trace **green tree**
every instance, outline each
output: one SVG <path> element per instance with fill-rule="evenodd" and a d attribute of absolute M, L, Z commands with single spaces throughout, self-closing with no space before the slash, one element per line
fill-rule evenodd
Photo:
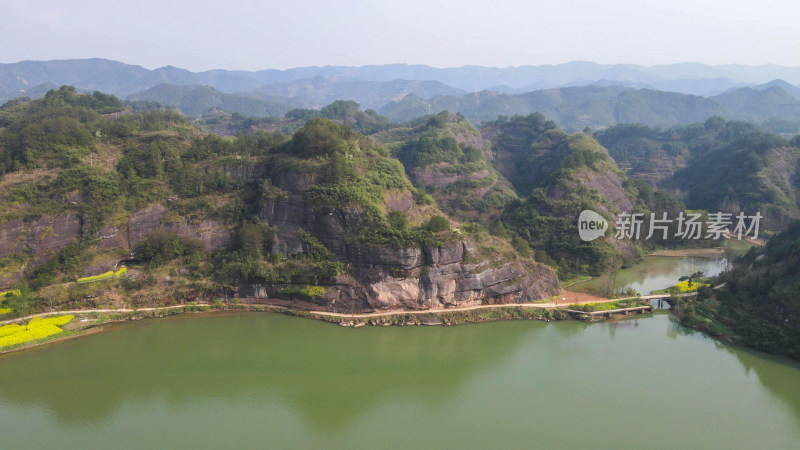
<path fill-rule="evenodd" d="M 434 233 L 445 231 L 450 229 L 450 222 L 444 216 L 434 215 L 428 220 L 424 226 L 425 229 Z"/>
<path fill-rule="evenodd" d="M 394 229 L 399 230 L 406 230 L 408 227 L 408 221 L 406 215 L 400 211 L 393 210 L 388 213 L 388 218 L 389 222 Z"/>
<path fill-rule="evenodd" d="M 145 167 L 146 171 L 146 176 L 150 178 L 161 178 L 164 174 L 164 164 L 162 152 L 156 143 L 149 143 L 146 149 L 146 158 L 147 158 Z"/>
<path fill-rule="evenodd" d="M 678 281 L 688 281 L 688 287 L 692 287 L 694 282 L 695 281 L 700 278 L 704 278 L 704 272 L 702 271 L 697 271 L 689 275 L 681 276 Z"/>

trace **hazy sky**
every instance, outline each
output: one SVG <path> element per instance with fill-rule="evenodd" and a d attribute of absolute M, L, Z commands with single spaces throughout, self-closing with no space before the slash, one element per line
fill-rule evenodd
<path fill-rule="evenodd" d="M 443 67 L 468 65 L 507 66 L 553 64 L 579 60 L 607 63 L 634 63 L 647 65 L 692 61 L 714 64 L 775 64 L 800 66 L 800 3 L 796 0 L 661 0 L 558 0 L 536 1 L 406 0 L 393 2 L 340 0 L 328 1 L 176 1 L 0 0 L 0 62 L 54 59 L 102 57 L 153 68 L 172 65 L 195 71 L 217 68 L 251 70 L 316 65 L 356 65 L 398 63 L 417 63 Z"/>

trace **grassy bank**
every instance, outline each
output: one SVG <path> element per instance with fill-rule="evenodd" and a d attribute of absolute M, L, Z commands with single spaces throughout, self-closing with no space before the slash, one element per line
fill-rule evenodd
<path fill-rule="evenodd" d="M 573 304 L 568 307 L 571 309 L 586 312 L 608 311 L 618 309 L 630 308 L 650 305 L 647 301 L 640 298 L 633 299 L 630 299 L 607 302 L 593 303 Z"/>
<path fill-rule="evenodd" d="M 368 318 L 351 317 L 344 318 L 340 317 L 320 315 L 305 311 L 294 311 L 290 310 L 282 311 L 289 314 L 326 321 L 349 327 L 357 327 L 366 325 L 377 326 L 392 326 L 439 325 L 450 326 L 464 324 L 504 320 L 565 320 L 571 318 L 569 314 L 560 309 L 513 306 L 507 307 L 439 312 L 432 313 L 424 311 L 368 317 Z"/>
<path fill-rule="evenodd" d="M 674 297 L 669 300 L 671 311 L 682 325 L 695 329 L 713 337 L 729 343 L 742 344 L 742 338 L 731 327 L 733 320 L 729 315 L 734 312 L 726 310 L 715 297 L 701 299 L 681 297 Z"/>

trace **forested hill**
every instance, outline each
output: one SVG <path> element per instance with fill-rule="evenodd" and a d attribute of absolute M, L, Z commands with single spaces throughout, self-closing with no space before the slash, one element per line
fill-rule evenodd
<path fill-rule="evenodd" d="M 448 88 L 426 87 L 426 83 L 390 82 L 382 84 L 359 82 L 341 82 L 332 87 L 326 82 L 317 80 L 309 86 L 301 82 L 279 88 L 266 87 L 257 91 L 242 93 L 224 93 L 208 86 L 183 86 L 163 84 L 129 95 L 128 101 L 152 101 L 181 110 L 188 117 L 199 118 L 214 110 L 240 114 L 249 117 L 282 117 L 293 108 L 318 109 L 337 99 L 355 101 L 368 109 L 378 109 L 380 114 L 395 122 L 405 122 L 430 113 L 445 111 L 457 112 L 474 123 L 496 120 L 498 116 L 526 115 L 539 111 L 565 130 L 600 129 L 622 123 L 634 123 L 663 128 L 703 121 L 713 116 L 756 122 L 773 132 L 792 133 L 800 132 L 800 101 L 777 86 L 764 89 L 742 88 L 709 98 L 644 89 L 591 86 L 547 89 L 521 94 L 505 94 L 493 91 L 484 91 L 467 95 L 447 95 L 428 98 L 418 95 L 439 92 Z M 394 101 L 399 95 L 405 95 L 402 100 Z"/>
<path fill-rule="evenodd" d="M 384 130 L 373 135 L 375 139 L 386 144 L 403 164 L 412 181 L 430 193 L 444 210 L 463 221 L 476 222 L 488 227 L 496 222 L 508 202 L 517 197 L 510 183 L 493 168 L 491 143 L 461 115 L 443 112 L 435 115 L 422 117 L 414 121 L 396 126 L 384 125 Z"/>
<path fill-rule="evenodd" d="M 624 212 L 642 213 L 649 223 L 649 213 L 659 211 L 675 215 L 684 209 L 683 205 L 666 191 L 654 189 L 639 179 L 627 177 L 617 166 L 606 150 L 593 137 L 581 132 L 569 135 L 539 113 L 523 117 L 518 116 L 488 124 L 481 129 L 482 134 L 492 145 L 492 162 L 500 174 L 510 180 L 520 198 L 509 203 L 503 211 L 500 233 L 508 233 L 519 249 L 532 248 L 537 259 L 559 267 L 559 275 L 567 278 L 586 274 L 599 275 L 625 263 L 634 261 L 642 252 L 656 244 L 656 241 L 622 239 L 609 232 L 604 238 L 588 242 L 579 239 L 576 217 L 585 209 L 600 213 L 612 224 L 614 215 Z M 679 243 L 671 238 L 659 245 L 673 246 Z"/>
<path fill-rule="evenodd" d="M 779 132 L 800 133 L 800 101 L 777 85 L 764 89 L 741 88 L 711 97 L 704 97 L 646 89 L 636 89 L 616 87 L 587 86 L 549 89 L 520 94 L 510 94 L 488 91 L 460 96 L 442 96 L 426 100 L 413 96 L 409 96 L 400 101 L 390 103 L 379 109 L 380 113 L 395 121 L 402 121 L 427 113 L 429 108 L 433 113 L 444 110 L 458 111 L 474 122 L 491 121 L 500 116 L 525 115 L 536 112 L 542 113 L 561 127 L 569 131 L 577 131 L 585 128 L 600 129 L 617 124 L 632 123 L 665 128 L 702 121 L 716 115 L 729 119 L 754 121 Z"/>
<path fill-rule="evenodd" d="M 716 282 L 726 285 L 718 290 L 705 290 L 699 294 L 697 301 L 676 301 L 676 311 L 682 322 L 733 342 L 744 344 L 759 350 L 786 356 L 800 360 L 800 260 L 800 222 L 794 222 L 786 231 L 770 239 L 765 248 L 753 248 L 747 255 L 736 261 L 732 270 L 722 274 Z"/>
<path fill-rule="evenodd" d="M 174 110 L 152 109 L 135 112 L 115 97 L 99 93 L 84 96 L 65 86 L 35 101 L 10 101 L 0 108 L 0 289 L 14 291 L 1 300 L 18 315 L 44 310 L 155 305 L 168 302 L 241 298 L 261 302 L 290 302 L 297 307 L 347 312 L 463 306 L 485 303 L 528 302 L 551 298 L 561 290 L 554 270 L 513 249 L 507 237 L 492 234 L 476 223 L 465 223 L 447 215 L 422 188 L 415 187 L 389 149 L 350 127 L 369 127 L 373 116 L 348 108 L 347 102 L 330 105 L 325 113 L 336 120 L 311 116 L 289 137 L 277 132 L 258 131 L 226 138 L 200 131 Z M 127 273 L 112 274 L 120 261 L 128 265 Z M 97 274 L 104 281 L 97 284 L 80 280 Z"/>
<path fill-rule="evenodd" d="M 649 67 L 630 65 L 607 66 L 582 62 L 553 66 L 506 68 L 469 67 L 440 69 L 424 66 L 398 65 L 351 67 L 310 67 L 285 70 L 241 71 L 214 70 L 197 73 L 169 66 L 153 70 L 108 60 L 90 59 L 0 64 L 0 100 L 24 96 L 36 98 L 55 86 L 69 83 L 81 91 L 97 90 L 123 97 L 144 98 L 178 108 L 188 116 L 199 117 L 216 108 L 253 117 L 279 115 L 292 107 L 319 108 L 335 100 L 352 100 L 397 122 L 403 122 L 426 114 L 446 111 L 460 113 L 475 124 L 505 115 L 541 113 L 567 131 L 598 129 L 620 123 L 636 123 L 662 127 L 699 122 L 716 115 L 730 119 L 755 121 L 776 132 L 795 133 L 800 129 L 800 102 L 795 84 L 800 82 L 800 70 L 774 67 L 705 66 L 697 64 Z"/>
<path fill-rule="evenodd" d="M 337 101 L 318 110 L 295 108 L 279 119 L 259 120 L 221 113 L 192 124 L 178 112 L 153 105 L 131 105 L 103 93 L 83 94 L 64 86 L 37 100 L 13 100 L 0 107 L 0 207 L 0 287 L 24 286 L 36 297 L 76 277 L 106 271 L 120 260 L 170 242 L 176 254 L 145 256 L 153 265 L 200 274 L 191 292 L 264 293 L 258 286 L 271 280 L 287 289 L 326 285 L 324 297 L 303 299 L 355 310 L 421 306 L 433 292 L 434 280 L 420 276 L 439 256 L 423 256 L 441 244 L 470 265 L 493 257 L 492 270 L 503 270 L 503 299 L 530 298 L 557 289 L 556 277 L 539 263 L 546 263 L 564 277 L 603 273 L 635 260 L 655 243 L 608 236 L 588 243 L 579 240 L 575 218 L 584 209 L 596 210 L 610 221 L 620 212 L 668 212 L 671 218 L 688 207 L 710 210 L 762 210 L 768 231 L 777 231 L 797 215 L 798 138 L 788 141 L 748 124 L 715 118 L 692 126 L 663 131 L 641 126 L 614 127 L 595 135 L 565 132 L 541 114 L 498 119 L 476 129 L 463 115 L 444 112 L 397 124 L 353 102 Z M 394 276 L 401 273 L 416 280 L 404 288 L 403 298 L 390 295 Z M 443 297 L 455 304 L 483 301 L 484 285 L 476 297 L 454 291 Z M 452 266 L 450 274 L 459 279 L 477 267 Z M 517 283 L 527 275 L 535 291 L 526 291 Z M 376 264 L 394 267 L 393 271 L 371 271 Z M 67 305 L 78 297 L 55 293 Z M 312 262 L 283 264 L 283 257 Z M 226 130 L 227 138 L 207 131 L 216 128 Z M 684 245 L 672 238 L 661 245 Z M 664 167 L 664 173 L 647 171 L 654 166 Z M 384 299 L 382 304 L 369 303 L 372 297 Z"/>
<path fill-rule="evenodd" d="M 765 217 L 761 225 L 767 230 L 782 230 L 793 220 L 800 219 L 800 136 L 788 140 L 768 132 L 750 123 L 729 121 L 716 117 L 704 122 L 668 130 L 661 130 L 639 125 L 619 125 L 594 135 L 606 147 L 619 165 L 628 170 L 628 174 L 642 178 L 651 184 L 669 190 L 685 201 L 689 208 L 736 213 L 743 211 L 752 214 L 758 210 Z"/>
<path fill-rule="evenodd" d="M 385 82 L 330 78 L 317 76 L 311 78 L 282 83 L 271 83 L 245 94 L 259 97 L 263 95 L 286 98 L 307 107 L 320 108 L 337 100 L 349 100 L 357 102 L 366 109 L 376 109 L 391 101 L 401 99 L 408 95 L 413 95 L 423 98 L 429 98 L 445 95 L 463 95 L 466 91 L 449 86 L 437 81 L 393 79 Z"/>
<path fill-rule="evenodd" d="M 160 84 L 149 89 L 135 93 L 128 97 L 129 102 L 155 102 L 165 106 L 176 108 L 188 117 L 198 118 L 215 110 L 219 110 L 242 115 L 248 117 L 282 117 L 291 110 L 302 105 L 287 98 L 280 98 L 265 96 L 259 98 L 238 94 L 224 93 L 207 86 L 179 86 L 167 84 Z"/>

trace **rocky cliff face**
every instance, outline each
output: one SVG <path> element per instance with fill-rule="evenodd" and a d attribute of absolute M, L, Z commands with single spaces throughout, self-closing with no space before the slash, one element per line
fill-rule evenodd
<path fill-rule="evenodd" d="M 418 310 L 476 305 L 488 303 L 505 303 L 528 302 L 550 298 L 561 290 L 556 275 L 547 266 L 532 261 L 506 257 L 480 258 L 478 245 L 465 235 L 451 239 L 438 246 L 393 249 L 369 247 L 346 239 L 347 231 L 358 226 L 362 211 L 355 209 L 335 211 L 317 211 L 302 202 L 302 192 L 308 185 L 308 179 L 300 175 L 288 176 L 284 174 L 272 179 L 272 183 L 289 193 L 289 198 L 267 205 L 261 212 L 261 218 L 279 229 L 274 251 L 287 255 L 302 252 L 303 246 L 297 231 L 302 229 L 312 234 L 332 252 L 336 259 L 349 265 L 348 274 L 337 277 L 336 282 L 326 286 L 324 296 L 314 303 L 306 302 L 299 306 L 341 312 L 383 311 L 403 309 Z M 255 283 L 246 283 L 239 286 L 239 296 L 263 301 L 281 301 L 280 286 Z"/>
<path fill-rule="evenodd" d="M 101 245 L 114 246 L 121 243 L 118 248 L 132 248 L 157 230 L 163 230 L 175 233 L 183 238 L 197 239 L 203 242 L 207 250 L 224 247 L 230 242 L 231 236 L 230 227 L 214 220 L 204 220 L 194 223 L 189 223 L 182 219 L 175 221 L 165 222 L 166 209 L 162 204 L 155 203 L 136 212 L 130 216 L 128 224 L 128 231 L 114 236 L 115 226 L 111 225 L 100 232 L 101 240 L 105 230 L 111 239 L 101 241 Z"/>
<path fill-rule="evenodd" d="M 52 216 L 47 215 L 35 218 L 28 223 L 18 220 L 0 223 L 0 259 L 14 257 L 20 262 L 0 273 L 0 289 L 5 289 L 22 278 L 26 269 L 34 268 L 44 263 L 65 247 L 80 240 L 85 230 L 80 218 L 75 212 L 65 212 Z M 203 242 L 208 250 L 224 247 L 231 241 L 231 227 L 212 220 L 206 220 L 196 223 L 188 223 L 183 221 L 163 222 L 166 210 L 162 205 L 155 203 L 131 214 L 126 225 L 107 224 L 99 229 L 97 248 L 101 250 L 120 249 L 130 252 L 135 245 L 157 230 L 163 229 L 177 234 L 182 237 L 197 239 Z M 97 262 L 86 268 L 85 275 L 94 275 L 111 269 L 117 263 L 117 258 L 112 258 L 106 261 Z"/>
<path fill-rule="evenodd" d="M 52 216 L 47 215 L 35 218 L 29 223 L 17 220 L 0 224 L 0 259 L 7 258 L 15 258 L 17 263 L 10 266 L 0 274 L 0 289 L 5 289 L 15 282 L 23 278 L 25 269 L 35 267 L 45 262 L 63 248 L 72 243 L 76 242 L 80 239 L 82 226 L 80 219 L 75 213 L 67 212 Z"/>

